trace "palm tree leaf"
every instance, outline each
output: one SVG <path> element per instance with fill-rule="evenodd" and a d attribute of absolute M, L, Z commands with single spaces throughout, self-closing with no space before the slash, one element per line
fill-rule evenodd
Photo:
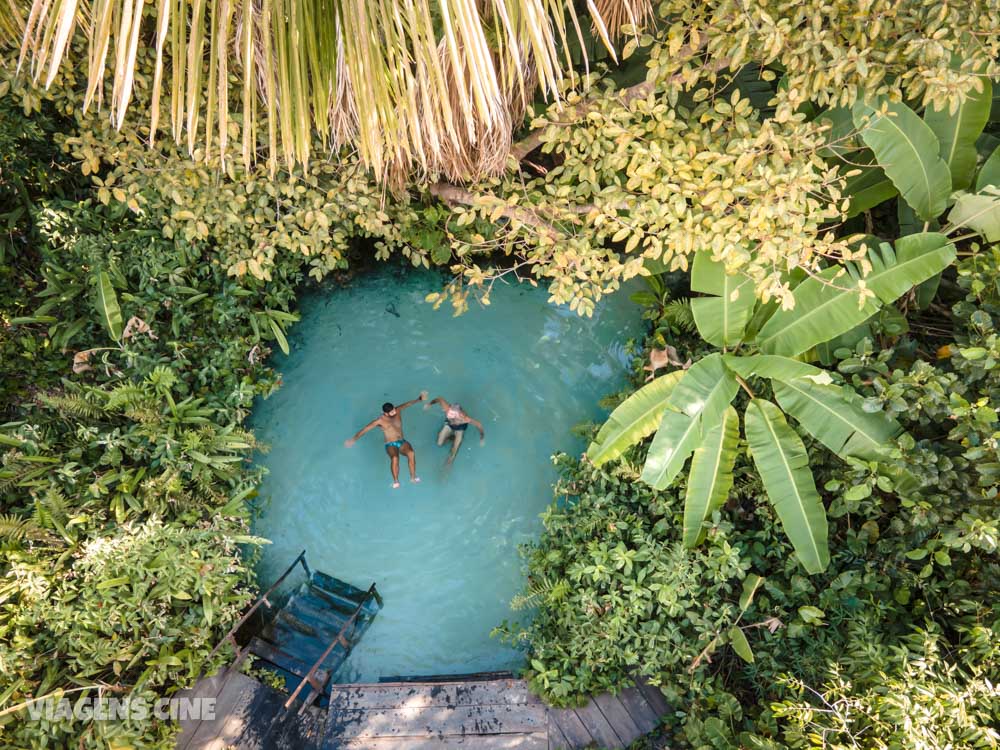
<path fill-rule="evenodd" d="M 691 310 L 700 335 L 708 342 L 718 347 L 731 346 L 740 341 L 753 312 L 756 302 L 752 279 L 741 273 L 727 273 L 723 264 L 712 260 L 710 253 L 703 251 L 696 254 L 692 267 L 691 290 L 712 295 L 712 297 L 696 298 L 691 301 Z"/>
<path fill-rule="evenodd" d="M 939 273 L 949 266 L 956 259 L 956 248 L 945 235 L 934 232 L 925 232 L 898 238 L 894 248 L 887 243 L 881 243 L 877 251 L 869 250 L 868 257 L 873 269 L 863 278 L 866 285 L 884 304 L 890 304 L 915 286 Z"/>
<path fill-rule="evenodd" d="M 862 287 L 855 275 L 848 274 L 844 267 L 830 267 L 800 284 L 792 291 L 795 304 L 791 310 L 777 310 L 759 331 L 756 341 L 762 352 L 790 357 L 797 356 L 862 324 L 878 311 L 879 304 L 869 296 L 862 298 Z M 878 250 L 869 250 L 868 257 L 872 267 L 863 280 L 865 286 L 882 303 L 889 304 L 913 287 L 947 268 L 955 257 L 955 248 L 943 234 L 930 232 L 911 235 L 897 239 L 895 249 L 883 242 Z"/>
<path fill-rule="evenodd" d="M 714 425 L 720 421 L 725 410 L 739 389 L 736 379 L 724 364 L 723 356 L 719 353 L 712 353 L 698 361 L 685 372 L 669 396 L 668 402 L 670 406 L 692 418 L 703 416 L 706 426 Z"/>
<path fill-rule="evenodd" d="M 793 290 L 794 306 L 791 310 L 777 310 L 759 331 L 756 342 L 764 353 L 794 357 L 864 322 L 878 310 L 878 304 L 868 297 L 859 305 L 859 293 L 856 282 L 845 273 L 843 268 L 830 267 L 804 281 Z"/>
<path fill-rule="evenodd" d="M 824 506 L 816 490 L 806 451 L 801 439 L 787 423 L 780 409 L 769 401 L 754 398 L 747 407 L 745 418 L 745 429 L 752 456 L 762 480 L 769 499 L 804 568 L 811 574 L 822 572 L 829 565 L 828 529 Z"/>
<path fill-rule="evenodd" d="M 401 178 L 416 170 L 469 180 L 502 171 L 513 134 L 537 88 L 558 101 L 565 76 L 574 76 L 571 52 L 587 50 L 571 0 L 245 0 L 157 0 L 152 14 L 143 0 L 32 0 L 27 20 L 23 23 L 21 63 L 30 58 L 34 76 L 50 85 L 67 56 L 71 37 L 80 28 L 89 38 L 85 108 L 93 105 L 108 70 L 107 50 L 115 48 L 111 74 L 113 121 L 120 128 L 133 96 L 133 85 L 147 45 L 155 47 L 154 91 L 149 120 L 154 137 L 159 124 L 164 65 L 171 69 L 169 88 L 172 133 L 176 141 L 185 137 L 190 152 L 214 138 L 217 124 L 220 149 L 225 150 L 231 116 L 228 57 L 235 48 L 242 78 L 243 160 L 255 159 L 258 106 L 268 123 L 268 161 L 273 172 L 279 153 L 288 166 L 307 165 L 314 133 L 338 148 L 351 138 L 363 162 L 381 179 Z M 143 15 L 156 15 L 155 34 L 141 33 Z M 0 22 L 20 30 L 21 20 L 8 13 Z M 604 28 L 595 5 L 590 3 L 595 25 Z"/>

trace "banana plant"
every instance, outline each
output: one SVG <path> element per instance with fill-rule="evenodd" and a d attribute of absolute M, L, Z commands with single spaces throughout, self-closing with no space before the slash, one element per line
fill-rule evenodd
<path fill-rule="evenodd" d="M 944 233 L 951 234 L 964 229 L 992 242 L 1000 240 L 1000 146 L 983 133 L 991 119 L 993 83 L 983 76 L 978 81 L 979 89 L 971 89 L 956 108 L 928 106 L 921 115 L 904 102 L 893 102 L 883 98 L 857 102 L 852 109 L 836 108 L 821 113 L 818 118 L 829 126 L 828 146 L 823 155 L 842 164 L 849 175 L 844 193 L 848 201 L 847 217 L 855 216 L 893 198 L 898 198 L 901 233 L 944 227 Z"/>
<path fill-rule="evenodd" d="M 683 518 L 683 541 L 692 548 L 703 540 L 713 513 L 725 503 L 733 483 L 733 469 L 740 441 L 740 415 L 732 403 L 741 388 L 750 397 L 741 418 L 750 453 L 769 500 L 804 569 L 812 575 L 826 569 L 830 558 L 825 510 L 809 467 L 809 457 L 801 438 L 788 419 L 840 457 L 879 462 L 903 428 L 885 414 L 865 412 L 861 397 L 849 387 L 835 384 L 829 372 L 806 362 L 820 345 L 853 329 L 917 285 L 939 273 L 955 259 L 955 247 L 943 234 L 930 232 L 911 235 L 868 252 L 871 269 L 865 276 L 854 265 L 832 266 L 798 283 L 793 290 L 794 307 L 787 310 L 762 304 L 755 298 L 752 281 L 740 273 L 731 274 L 707 252 L 697 253 L 692 267 L 691 288 L 705 295 L 691 301 L 699 335 L 722 350 L 704 357 L 686 370 L 667 373 L 638 390 L 614 410 L 586 452 L 596 466 L 619 457 L 632 446 L 653 434 L 640 479 L 660 490 L 671 485 L 690 460 Z M 750 386 L 753 380 L 769 380 L 775 402 L 762 397 Z M 907 477 L 896 474 L 897 487 L 907 484 Z"/>

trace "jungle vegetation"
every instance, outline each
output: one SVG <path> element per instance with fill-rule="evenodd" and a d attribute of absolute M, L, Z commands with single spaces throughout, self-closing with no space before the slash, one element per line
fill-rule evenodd
<path fill-rule="evenodd" d="M 563 473 L 540 540 L 526 551 L 525 621 L 499 630 L 526 650 L 531 684 L 553 703 L 570 703 L 643 675 L 664 687 L 676 709 L 664 723 L 672 745 L 705 748 L 996 747 L 1000 742 L 997 365 L 1000 292 L 1000 4 L 873 0 L 861 2 L 562 0 L 363 2 L 184 0 L 0 0 L 0 688 L 0 738 L 11 747 L 170 747 L 175 728 L 166 722 L 23 721 L 25 703 L 46 695 L 168 695 L 211 667 L 207 654 L 253 594 L 251 514 L 260 474 L 247 460 L 257 445 L 244 424 L 254 399 L 281 385 L 267 358 L 286 344 L 302 285 L 347 283 L 350 270 L 374 260 L 442 267 L 453 280 L 428 301 L 460 311 L 502 277 L 547 286 L 553 299 L 585 315 L 624 282 L 642 276 L 649 336 L 630 391 L 609 397 L 610 421 L 587 430 L 588 455 L 558 459 Z"/>

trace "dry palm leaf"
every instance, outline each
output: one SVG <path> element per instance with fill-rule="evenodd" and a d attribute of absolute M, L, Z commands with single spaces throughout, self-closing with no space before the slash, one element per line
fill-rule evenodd
<path fill-rule="evenodd" d="M 653 23 L 655 18 L 653 5 L 651 0 L 593 0 L 596 10 L 593 25 L 595 33 L 602 37 L 616 42 L 623 37 L 622 27 L 630 24 L 633 28 L 633 33 L 637 33 Z M 603 27 L 599 24 L 603 21 Z"/>
<path fill-rule="evenodd" d="M 155 140 L 165 107 L 174 139 L 185 139 L 190 152 L 203 143 L 207 155 L 216 145 L 226 159 L 231 123 L 241 125 L 243 160 L 255 160 L 259 138 L 267 143 L 272 170 L 280 157 L 288 166 L 307 166 L 314 137 L 329 145 L 354 144 L 366 166 L 385 178 L 414 172 L 478 175 L 495 171 L 501 141 L 509 144 L 511 127 L 537 88 L 555 98 L 565 71 L 571 71 L 569 32 L 582 39 L 572 0 L 53 0 L 33 0 L 22 37 L 20 66 L 30 65 L 32 76 L 51 85 L 78 28 L 88 38 L 86 109 L 102 101 L 105 71 L 111 67 L 110 117 L 121 128 L 132 97 L 135 77 L 146 47 L 155 48 L 150 139 Z M 232 72 L 242 77 L 240 112 L 232 111 L 229 82 Z"/>

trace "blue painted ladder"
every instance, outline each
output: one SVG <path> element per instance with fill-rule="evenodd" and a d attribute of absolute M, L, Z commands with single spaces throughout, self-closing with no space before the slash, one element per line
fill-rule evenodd
<path fill-rule="evenodd" d="M 304 549 L 285 571 L 249 609 L 215 648 L 213 655 L 227 642 L 235 648 L 235 656 L 226 673 L 235 672 L 249 653 L 257 658 L 256 665 L 265 667 L 283 680 L 290 695 L 285 704 L 286 710 L 301 699 L 300 715 L 314 702 L 325 704 L 337 674 L 382 607 L 382 601 L 374 583 L 365 591 L 319 571 L 312 571 L 307 564 Z M 236 636 L 249 629 L 251 620 L 274 606 L 270 599 L 297 565 L 301 565 L 307 577 L 269 621 L 255 631 L 248 641 L 241 645 Z"/>

